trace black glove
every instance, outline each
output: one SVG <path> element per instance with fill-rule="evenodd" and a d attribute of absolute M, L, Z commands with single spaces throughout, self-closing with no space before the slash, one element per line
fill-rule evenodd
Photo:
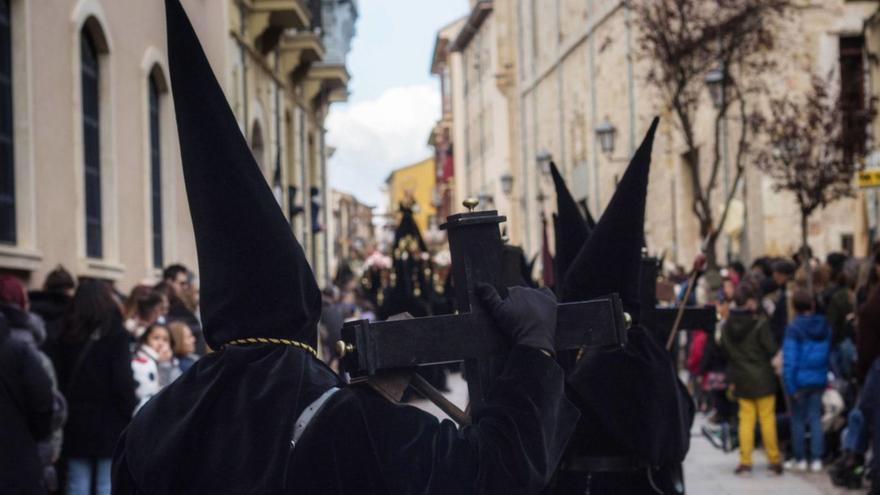
<path fill-rule="evenodd" d="M 486 310 L 503 334 L 507 335 L 514 345 L 522 345 L 546 351 L 553 355 L 557 316 L 556 296 L 547 288 L 535 289 L 521 287 L 512 287 L 508 289 L 508 297 L 502 300 L 495 288 L 487 284 L 477 284 L 476 293 Z"/>

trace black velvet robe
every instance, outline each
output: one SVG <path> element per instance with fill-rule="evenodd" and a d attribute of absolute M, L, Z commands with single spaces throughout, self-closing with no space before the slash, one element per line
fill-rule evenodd
<path fill-rule="evenodd" d="M 335 375 L 301 350 L 295 360 L 277 354 L 292 352 L 272 345 L 230 350 L 205 358 L 146 405 L 121 440 L 114 463 L 113 493 L 118 494 L 211 493 L 396 494 L 538 493 L 551 478 L 580 414 L 564 396 L 562 371 L 554 361 L 536 349 L 514 347 L 486 407 L 474 412 L 474 425 L 462 428 L 412 407 L 392 404 L 365 386 L 344 387 L 328 400 L 293 448 L 291 442 L 294 421 L 302 410 L 331 386 L 338 386 Z"/>
<path fill-rule="evenodd" d="M 622 349 L 588 349 L 576 364 L 567 380 L 569 395 L 578 406 L 582 415 L 563 462 L 576 457 L 606 457 L 634 459 L 654 467 L 649 478 L 646 471 L 584 474 L 560 469 L 550 493 L 589 493 L 594 495 L 641 494 L 669 494 L 682 493 L 681 465 L 689 449 L 690 431 L 695 413 L 695 407 L 688 391 L 677 375 L 669 354 L 651 333 L 639 325 L 629 329 L 627 345 Z"/>

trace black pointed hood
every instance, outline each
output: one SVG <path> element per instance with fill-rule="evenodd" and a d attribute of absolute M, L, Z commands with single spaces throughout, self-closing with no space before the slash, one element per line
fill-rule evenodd
<path fill-rule="evenodd" d="M 167 35 L 171 84 L 174 101 L 186 189 L 194 228 L 201 282 L 201 314 L 207 342 L 215 349 L 232 340 L 257 337 L 291 339 L 316 347 L 316 326 L 321 310 L 320 291 L 300 245 L 295 238 L 251 152 L 204 53 L 197 36 L 179 0 L 166 0 Z"/>
<path fill-rule="evenodd" d="M 588 204 L 587 198 L 584 198 L 578 202 L 579 206 L 582 208 L 586 215 L 586 221 L 588 229 L 590 232 L 596 227 L 596 222 L 590 211 Z"/>
<path fill-rule="evenodd" d="M 647 189 L 654 136 L 659 119 L 655 117 L 641 145 L 633 157 L 611 200 L 596 226 L 566 274 L 562 286 L 561 294 L 564 301 L 585 300 L 611 293 L 620 293 L 625 310 L 635 317 L 639 314 L 639 299 L 638 288 L 642 246 L 644 242 L 644 225 Z"/>
<path fill-rule="evenodd" d="M 556 192 L 557 204 L 557 212 L 554 216 L 555 238 L 556 251 L 554 262 L 554 266 L 557 275 L 556 279 L 560 286 L 565 274 L 590 235 L 590 229 L 576 202 L 570 192 L 555 163 L 550 161 L 550 169 Z"/>

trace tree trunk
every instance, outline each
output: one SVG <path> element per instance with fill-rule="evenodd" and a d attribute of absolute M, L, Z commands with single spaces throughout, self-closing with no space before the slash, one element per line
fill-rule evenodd
<path fill-rule="evenodd" d="M 801 212 L 801 248 L 800 246 L 801 264 L 802 268 L 806 277 L 806 283 L 808 292 L 811 294 L 813 293 L 813 282 L 808 243 L 808 223 L 810 212 L 803 210 Z M 815 300 L 815 294 L 813 296 Z"/>
<path fill-rule="evenodd" d="M 808 225 L 809 213 L 802 210 L 801 215 L 801 245 L 800 250 L 802 258 L 802 263 L 808 262 Z"/>

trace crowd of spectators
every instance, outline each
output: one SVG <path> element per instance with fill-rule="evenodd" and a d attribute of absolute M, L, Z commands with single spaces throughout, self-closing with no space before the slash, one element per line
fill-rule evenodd
<path fill-rule="evenodd" d="M 94 279 L 76 279 L 61 266 L 49 273 L 41 290 L 26 292 L 24 282 L 14 275 L 0 275 L 0 438 L 17 448 L 0 448 L 0 492 L 22 494 L 64 493 L 70 495 L 109 495 L 111 490 L 111 461 L 116 442 L 138 408 L 188 368 L 207 351 L 198 318 L 198 292 L 191 272 L 181 264 L 167 267 L 159 284 L 144 283 L 135 286 L 128 295 L 120 294 L 110 282 Z"/>
<path fill-rule="evenodd" d="M 832 253 L 823 260 L 800 256 L 789 258 L 759 258 L 748 270 L 738 262 L 722 270 L 720 289 L 714 294 L 708 281 L 702 281 L 701 300 L 717 304 L 720 321 L 713 335 L 701 330 L 689 331 L 686 361 L 697 405 L 709 418 L 702 432 L 715 446 L 729 452 L 740 450 L 735 473 L 748 476 L 753 470 L 752 454 L 757 431 L 768 461 L 768 469 L 780 475 L 787 470 L 818 473 L 827 471 L 835 485 L 855 490 L 871 484 L 874 493 L 880 493 L 880 481 L 870 482 L 880 470 L 880 455 L 867 456 L 880 442 L 880 359 L 880 248 L 866 258 L 860 260 L 841 253 Z"/>

